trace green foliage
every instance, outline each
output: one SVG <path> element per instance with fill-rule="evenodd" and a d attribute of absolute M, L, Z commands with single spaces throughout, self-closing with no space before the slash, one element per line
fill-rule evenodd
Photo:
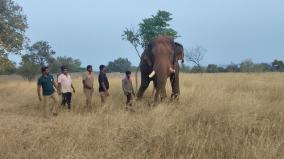
<path fill-rule="evenodd" d="M 7 55 L 7 54 L 12 53 L 19 54 L 20 52 L 23 48 L 24 43 L 26 39 L 25 35 L 24 35 L 26 30 L 28 27 L 26 17 L 22 12 L 22 7 L 15 3 L 14 1 L 10 0 L 0 0 L 0 56 Z"/>
<path fill-rule="evenodd" d="M 25 79 L 30 80 L 28 81 L 35 79 L 37 74 L 40 74 L 40 70 L 41 66 L 37 64 L 33 63 L 30 61 L 26 61 L 24 62 L 22 61 L 19 68 L 18 69 L 18 74 L 19 74 Z"/>
<path fill-rule="evenodd" d="M 69 70 L 71 72 L 80 72 L 82 70 L 81 67 L 81 61 L 78 59 L 74 59 L 71 57 L 67 57 L 65 56 L 63 57 L 60 56 L 56 58 L 51 58 L 49 61 L 49 67 L 50 71 L 54 73 L 58 73 L 62 71 L 61 70 L 60 67 L 62 66 L 66 66 Z"/>
<path fill-rule="evenodd" d="M 237 64 L 232 63 L 230 64 L 226 67 L 226 72 L 239 72 L 240 70 Z"/>
<path fill-rule="evenodd" d="M 53 50 L 47 41 L 38 41 L 31 46 L 27 47 L 28 52 L 32 57 L 33 55 L 33 62 L 42 66 L 47 65 L 53 57 L 51 56 L 55 55 L 56 52 Z"/>
<path fill-rule="evenodd" d="M 123 40 L 126 40 L 130 42 L 131 44 L 135 49 L 140 59 L 140 57 L 141 57 L 139 52 L 138 50 L 138 46 L 141 45 L 140 41 L 140 37 L 139 32 L 135 31 L 132 27 L 132 29 L 126 28 L 126 29 L 123 34 L 122 37 Z"/>
<path fill-rule="evenodd" d="M 109 71 L 112 72 L 119 72 L 123 73 L 127 70 L 130 70 L 131 68 L 131 62 L 126 58 L 119 58 L 113 61 L 114 62 L 109 62 L 107 68 L 108 66 Z"/>
<path fill-rule="evenodd" d="M 170 28 L 169 20 L 170 21 L 172 20 L 171 16 L 172 14 L 166 11 L 163 11 L 159 10 L 156 15 L 152 15 L 152 17 L 143 19 L 142 21 L 143 22 L 139 24 L 139 31 L 142 41 L 141 45 L 144 47 L 155 37 L 159 35 L 168 35 L 173 37 L 177 37 L 177 33 L 178 34 L 174 29 Z"/>
<path fill-rule="evenodd" d="M 254 64 L 251 59 L 247 59 L 243 61 L 242 61 L 240 65 L 240 71 L 243 72 L 253 72 L 254 70 Z"/>
<path fill-rule="evenodd" d="M 284 64 L 282 60 L 278 60 L 276 59 L 272 62 L 272 66 L 274 71 L 278 71 L 283 72 L 284 70 Z"/>
<path fill-rule="evenodd" d="M 178 33 L 173 29 L 171 28 L 169 23 L 172 19 L 171 16 L 172 14 L 166 11 L 161 11 L 159 10 L 156 15 L 152 15 L 150 18 L 146 18 L 142 20 L 143 21 L 139 24 L 139 28 L 137 32 L 133 29 L 126 28 L 122 36 L 123 38 L 121 39 L 129 41 L 135 48 L 137 53 L 139 57 L 140 55 L 137 48 L 139 46 L 143 48 L 155 37 L 159 35 L 166 35 L 171 36 L 175 38 L 178 37 Z"/>
<path fill-rule="evenodd" d="M 209 73 L 215 73 L 219 72 L 218 67 L 216 64 L 209 64 L 207 67 L 206 71 Z"/>
<path fill-rule="evenodd" d="M 183 63 L 180 65 L 180 72 L 187 73 L 191 72 L 190 71 L 190 67 L 186 65 Z"/>
<path fill-rule="evenodd" d="M 271 65 L 270 65 L 266 63 L 262 63 L 258 64 L 254 64 L 253 70 L 255 71 L 253 72 L 268 72 L 273 70 Z"/>
<path fill-rule="evenodd" d="M 44 41 L 40 41 L 35 43 L 31 46 L 27 48 L 28 53 L 22 56 L 22 61 L 19 68 L 18 73 L 26 79 L 30 80 L 35 79 L 36 75 L 40 73 L 40 68 L 43 66 L 49 66 L 49 69 L 51 73 L 56 73 L 61 72 L 61 69 L 60 69 L 62 65 L 66 66 L 69 68 L 70 72 L 76 72 L 81 70 L 81 61 L 78 59 L 74 59 L 70 57 L 54 57 L 55 53 L 55 52 L 51 47 L 48 42 Z"/>
<path fill-rule="evenodd" d="M 16 64 L 13 62 L 9 60 L 7 56 L 3 56 L 1 57 L 0 55 L 0 75 L 7 75 L 12 74 L 16 72 Z"/>
<path fill-rule="evenodd" d="M 206 72 L 206 68 L 205 68 L 201 66 L 193 66 L 191 70 L 192 73 L 202 73 Z"/>

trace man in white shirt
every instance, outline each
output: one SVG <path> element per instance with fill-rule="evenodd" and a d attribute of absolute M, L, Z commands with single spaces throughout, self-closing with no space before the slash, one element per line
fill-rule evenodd
<path fill-rule="evenodd" d="M 63 73 L 58 76 L 58 80 L 59 94 L 63 93 L 62 94 L 62 105 L 65 106 L 67 102 L 68 107 L 69 111 L 71 109 L 71 105 L 72 91 L 72 89 L 74 94 L 75 92 L 75 90 L 72 84 L 72 80 L 67 67 L 63 67 Z"/>

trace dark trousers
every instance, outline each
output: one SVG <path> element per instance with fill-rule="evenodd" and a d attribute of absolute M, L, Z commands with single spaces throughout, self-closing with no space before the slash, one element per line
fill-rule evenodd
<path fill-rule="evenodd" d="M 132 103 L 131 102 L 133 98 L 132 99 L 132 94 L 131 93 L 127 93 L 126 96 L 127 98 L 126 105 L 130 105 L 131 107 Z"/>
<path fill-rule="evenodd" d="M 67 102 L 68 108 L 69 109 L 71 109 L 71 103 L 72 93 L 70 92 L 65 92 L 67 93 L 62 93 L 62 104 L 61 105 L 65 106 Z"/>

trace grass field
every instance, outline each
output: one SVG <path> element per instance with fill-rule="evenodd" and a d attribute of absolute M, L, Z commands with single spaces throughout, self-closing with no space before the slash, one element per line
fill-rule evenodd
<path fill-rule="evenodd" d="M 18 80 L 0 79 L 0 159 L 24 158 L 37 159 L 43 158 L 47 159 L 60 158 L 80 159 L 89 158 L 120 158 L 124 159 L 141 158 L 220 159 L 284 159 L 284 74 L 277 73 L 255 74 L 229 74 L 181 74 L 181 94 L 179 102 L 171 102 L 167 101 L 153 108 L 148 107 L 148 103 L 152 100 L 150 88 L 147 92 L 145 99 L 141 102 L 136 102 L 133 108 L 136 112 L 128 112 L 123 109 L 125 100 L 121 90 L 121 76 L 111 76 L 110 81 L 111 87 L 110 92 L 111 96 L 105 108 L 100 107 L 98 92 L 94 93 L 94 108 L 91 113 L 83 110 L 84 102 L 80 78 L 74 79 L 74 84 L 77 91 L 73 98 L 73 110 L 69 112 L 63 109 L 57 117 L 43 118 L 39 112 L 39 103 L 36 92 L 36 83 Z"/>

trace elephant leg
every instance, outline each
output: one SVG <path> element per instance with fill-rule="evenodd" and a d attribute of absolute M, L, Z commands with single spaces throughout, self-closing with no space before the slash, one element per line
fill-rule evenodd
<path fill-rule="evenodd" d="M 174 74 L 171 74 L 170 78 L 172 90 L 172 94 L 171 96 L 172 100 L 174 97 L 174 99 L 178 97 L 180 93 L 179 82 L 179 77 L 178 72 Z"/>
<path fill-rule="evenodd" d="M 150 82 L 150 81 L 149 77 L 145 76 L 141 76 L 141 84 L 137 94 L 137 98 L 140 99 L 142 98 L 145 91 L 148 87 Z"/>

